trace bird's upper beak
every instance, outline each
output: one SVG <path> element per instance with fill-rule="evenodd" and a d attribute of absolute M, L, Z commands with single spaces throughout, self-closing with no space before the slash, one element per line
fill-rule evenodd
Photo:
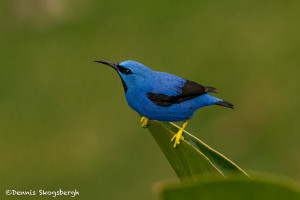
<path fill-rule="evenodd" d="M 110 66 L 116 70 L 118 70 L 118 66 L 117 68 L 118 64 L 116 63 L 109 62 L 107 61 L 96 60 L 93 62 L 96 62 L 104 64 Z"/>

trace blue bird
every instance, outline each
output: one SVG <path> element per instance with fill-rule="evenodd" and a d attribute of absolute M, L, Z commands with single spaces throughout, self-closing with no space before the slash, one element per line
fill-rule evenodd
<path fill-rule="evenodd" d="M 175 140 L 174 144 L 174 148 L 179 145 L 181 140 L 184 140 L 182 133 L 184 129 L 196 110 L 204 106 L 217 105 L 233 108 L 233 104 L 213 96 L 207 93 L 216 93 L 216 88 L 201 85 L 197 83 L 168 73 L 155 71 L 138 62 L 129 60 L 119 63 L 115 63 L 98 60 L 95 61 L 109 66 L 116 70 L 120 77 L 125 91 L 126 99 L 130 107 L 140 114 L 142 117 L 141 119 L 142 127 L 146 127 L 149 119 L 161 121 L 175 122 L 178 121 L 184 121 L 183 125 L 178 132 L 171 140 L 171 141 Z"/>

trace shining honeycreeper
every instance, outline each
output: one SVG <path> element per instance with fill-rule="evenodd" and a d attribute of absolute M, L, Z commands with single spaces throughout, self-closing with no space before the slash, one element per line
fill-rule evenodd
<path fill-rule="evenodd" d="M 119 63 L 115 63 L 99 60 L 95 61 L 109 66 L 116 70 L 120 77 L 124 88 L 127 101 L 130 107 L 143 116 L 141 119 L 142 127 L 147 127 L 147 123 L 149 119 L 161 121 L 175 122 L 178 121 L 185 121 L 181 129 L 174 136 L 171 141 L 175 140 L 174 144 L 174 148 L 179 145 L 181 140 L 184 140 L 182 133 L 188 122 L 196 110 L 204 106 L 217 105 L 233 108 L 232 104 L 226 101 L 217 98 L 207 93 L 216 93 L 216 88 L 202 85 L 197 83 L 168 73 L 155 71 L 138 62 L 129 60 Z"/>

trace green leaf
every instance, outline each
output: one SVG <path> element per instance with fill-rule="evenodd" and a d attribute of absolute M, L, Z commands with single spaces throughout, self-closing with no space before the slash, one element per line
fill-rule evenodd
<path fill-rule="evenodd" d="M 188 179 L 196 180 L 200 179 L 208 174 L 215 174 L 221 177 L 229 177 L 233 174 L 239 174 L 248 177 L 246 173 L 240 168 L 235 164 L 227 158 L 210 147 L 188 132 L 184 131 L 183 135 L 185 140 L 181 142 L 177 148 L 173 148 L 173 144 L 170 140 L 173 136 L 179 129 L 175 124 L 167 122 L 159 122 L 150 120 L 148 129 L 158 144 L 165 155 L 178 176 L 182 180 Z"/>
<path fill-rule="evenodd" d="M 231 178 L 226 180 L 222 179 L 216 180 L 211 179 L 208 181 L 195 182 L 183 185 L 171 185 L 167 185 L 163 186 L 160 190 L 159 196 L 161 200 L 190 200 L 201 199 L 220 200 L 218 199 L 227 200 L 237 199 L 250 200 L 288 200 L 300 200 L 300 190 L 294 186 L 295 184 L 282 181 L 280 179 L 274 180 L 270 180 L 258 178 L 253 179 L 237 178 Z"/>

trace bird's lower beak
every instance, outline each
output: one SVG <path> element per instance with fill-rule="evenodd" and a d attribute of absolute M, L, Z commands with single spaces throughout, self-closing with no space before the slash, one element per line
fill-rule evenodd
<path fill-rule="evenodd" d="M 107 61 L 96 60 L 93 62 L 96 62 L 104 64 L 109 66 L 115 69 L 115 70 L 119 69 L 117 68 L 118 64 L 116 63 L 109 62 Z"/>

